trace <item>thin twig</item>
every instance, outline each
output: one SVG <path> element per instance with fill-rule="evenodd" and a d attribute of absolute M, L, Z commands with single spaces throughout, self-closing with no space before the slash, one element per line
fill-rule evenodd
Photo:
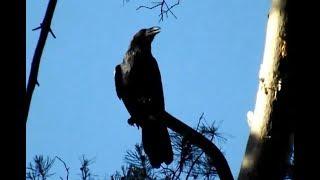
<path fill-rule="evenodd" d="M 146 6 L 142 6 L 144 5 L 138 7 L 136 10 L 139 10 L 140 8 L 153 9 L 161 5 L 163 3 L 159 2 L 160 3 L 156 5 L 151 7 Z"/>
<path fill-rule="evenodd" d="M 164 3 L 165 4 L 167 8 L 168 9 L 163 12 L 165 13 L 166 15 L 168 11 L 169 12 L 177 19 L 177 18 L 173 12 L 171 11 L 172 7 L 175 7 L 173 6 L 169 7 L 167 3 L 166 2 L 165 0 Z M 179 4 L 179 1 L 178 2 Z"/>
<path fill-rule="evenodd" d="M 204 116 L 204 113 L 202 113 L 198 121 L 198 123 L 196 129 L 197 131 L 200 125 L 200 123 Z"/>
<path fill-rule="evenodd" d="M 174 173 L 173 178 L 174 180 L 175 175 L 177 178 L 178 179 L 181 174 L 182 173 L 184 164 L 187 159 L 187 156 L 188 154 L 184 156 L 182 153 L 181 156 L 180 161 L 177 168 Z M 198 120 L 198 123 L 196 129 L 197 131 L 199 127 L 202 119 L 203 119 L 204 113 L 202 113 Z M 185 145 L 189 145 L 186 143 L 190 143 L 186 141 L 185 143 L 182 143 L 181 152 L 183 152 L 183 150 L 185 147 Z M 179 173 L 176 175 L 176 174 L 178 171 L 179 169 Z"/>
<path fill-rule="evenodd" d="M 192 163 L 188 172 L 187 177 L 186 175 L 186 180 L 187 180 L 191 173 L 193 168 L 196 163 L 204 153 L 203 149 L 202 151 Z M 212 136 L 210 140 L 211 142 L 213 140 L 214 136 Z"/>
<path fill-rule="evenodd" d="M 159 13 L 160 18 L 159 21 L 163 21 L 163 17 L 165 14 L 168 19 L 168 13 L 169 13 L 177 19 L 177 16 L 173 13 L 172 9 L 176 6 L 180 4 L 180 0 L 176 0 L 178 1 L 174 4 L 170 6 L 168 4 L 166 1 L 167 0 L 163 0 L 156 2 L 152 2 L 152 4 L 156 4 L 157 5 L 149 6 L 142 5 L 135 9 L 138 10 L 142 8 L 151 9 L 157 8 L 155 7 L 160 7 L 160 15 Z"/>
<path fill-rule="evenodd" d="M 68 178 L 69 176 L 69 169 L 71 168 L 67 167 L 67 166 L 65 162 L 66 161 L 64 161 L 60 158 L 57 156 L 55 156 L 56 158 L 62 162 L 67 173 L 66 180 L 70 179 Z M 60 178 L 62 179 L 61 176 Z"/>

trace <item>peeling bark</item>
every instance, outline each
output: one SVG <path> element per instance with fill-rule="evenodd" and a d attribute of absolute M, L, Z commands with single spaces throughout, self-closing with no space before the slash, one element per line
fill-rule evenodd
<path fill-rule="evenodd" d="M 290 137 L 292 134 L 292 126 L 293 122 L 289 122 L 292 118 L 292 104 L 290 104 L 290 98 L 292 95 L 289 82 L 291 74 L 289 67 L 290 61 L 288 58 L 287 27 L 288 18 L 287 9 L 287 0 L 272 0 L 272 4 L 268 18 L 267 28 L 263 61 L 260 68 L 259 77 L 259 85 L 254 112 L 248 113 L 250 130 L 250 135 L 248 140 L 245 154 L 239 175 L 239 179 L 243 180 L 252 179 L 279 179 L 283 178 L 285 171 L 285 167 L 290 150 Z"/>

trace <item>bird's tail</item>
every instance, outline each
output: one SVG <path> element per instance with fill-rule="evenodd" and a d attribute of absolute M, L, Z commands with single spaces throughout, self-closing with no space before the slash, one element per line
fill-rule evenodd
<path fill-rule="evenodd" d="M 142 141 L 144 150 L 147 155 L 152 166 L 152 167 L 156 168 L 160 168 L 161 163 L 165 162 L 168 166 L 173 160 L 173 153 L 172 149 L 171 142 L 167 128 L 161 121 L 153 118 L 150 118 L 145 121 L 144 121 L 142 129 Z"/>

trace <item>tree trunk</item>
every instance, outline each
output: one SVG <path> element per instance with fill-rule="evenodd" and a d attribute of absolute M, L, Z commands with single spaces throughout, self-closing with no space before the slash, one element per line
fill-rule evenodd
<path fill-rule="evenodd" d="M 288 157 L 291 149 L 293 133 L 292 129 L 293 125 L 293 103 L 290 102 L 292 94 L 291 77 L 293 73 L 287 51 L 288 47 L 287 37 L 288 25 L 287 0 L 272 0 L 272 5 L 269 13 L 269 17 L 267 25 L 266 39 L 263 60 L 260 68 L 259 77 L 259 87 L 257 95 L 256 104 L 254 112 L 248 112 L 248 121 L 250 128 L 250 135 L 247 144 L 245 155 L 241 167 L 239 175 L 239 179 L 280 179 L 284 177 L 287 164 Z"/>

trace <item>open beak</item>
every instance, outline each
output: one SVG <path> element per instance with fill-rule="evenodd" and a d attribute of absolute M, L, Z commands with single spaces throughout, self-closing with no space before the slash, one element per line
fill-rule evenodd
<path fill-rule="evenodd" d="M 153 36 L 159 33 L 161 29 L 160 27 L 156 26 L 149 28 L 147 34 L 147 36 L 153 35 Z"/>

